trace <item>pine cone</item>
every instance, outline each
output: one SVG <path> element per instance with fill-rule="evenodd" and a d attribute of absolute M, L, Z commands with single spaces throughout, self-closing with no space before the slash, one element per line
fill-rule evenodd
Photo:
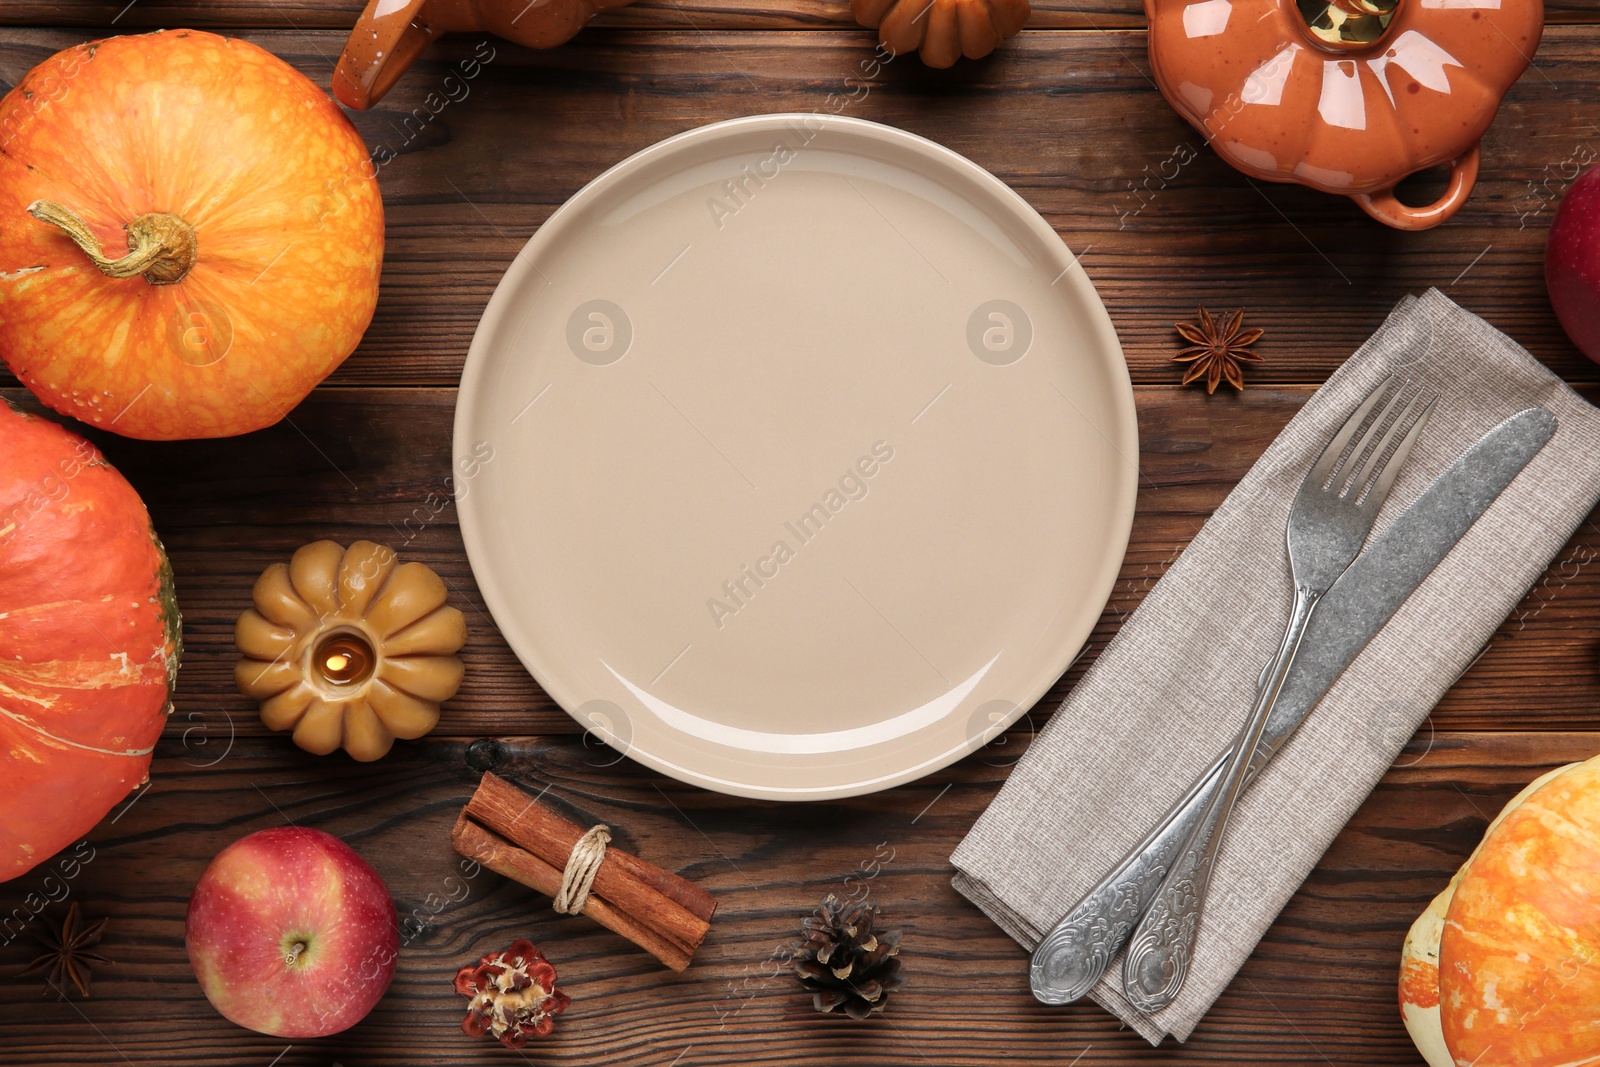
<path fill-rule="evenodd" d="M 802 985 L 813 991 L 813 1003 L 817 1012 L 828 1013 L 840 1007 L 851 1019 L 863 1020 L 871 1013 L 885 1010 L 889 993 L 903 984 L 898 955 L 901 932 L 897 930 L 875 935 L 873 928 L 878 918 L 877 905 L 842 902 L 830 893 L 812 915 L 803 919 L 801 929 L 804 940 L 794 948 L 794 970 Z"/>

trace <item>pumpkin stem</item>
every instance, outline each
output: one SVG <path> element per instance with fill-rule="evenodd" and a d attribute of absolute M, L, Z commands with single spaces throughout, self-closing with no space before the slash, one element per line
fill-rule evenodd
<path fill-rule="evenodd" d="M 186 277 L 198 259 L 198 241 L 195 229 L 179 216 L 156 212 L 140 215 L 125 227 L 128 235 L 128 253 L 117 259 L 109 259 L 102 252 L 98 241 L 83 220 L 70 209 L 51 201 L 37 200 L 27 210 L 35 218 L 58 227 L 78 245 L 95 265 L 108 277 L 122 279 L 142 276 L 152 285 L 174 284 Z"/>

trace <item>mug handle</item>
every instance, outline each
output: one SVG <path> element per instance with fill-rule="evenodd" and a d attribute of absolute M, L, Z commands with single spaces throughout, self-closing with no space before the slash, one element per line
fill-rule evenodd
<path fill-rule="evenodd" d="M 332 82 L 333 95 L 342 103 L 355 110 L 366 110 L 380 100 L 439 32 L 420 15 L 428 0 L 370 0 L 353 29 L 338 60 Z"/>
<path fill-rule="evenodd" d="M 1449 219 L 1465 202 L 1472 190 L 1478 175 L 1480 162 L 1480 144 L 1475 142 L 1470 148 L 1452 162 L 1448 187 L 1440 199 L 1429 206 L 1414 207 L 1401 203 L 1394 195 L 1392 187 L 1375 193 L 1354 195 L 1350 198 L 1373 218 L 1396 229 L 1413 231 L 1431 228 Z"/>

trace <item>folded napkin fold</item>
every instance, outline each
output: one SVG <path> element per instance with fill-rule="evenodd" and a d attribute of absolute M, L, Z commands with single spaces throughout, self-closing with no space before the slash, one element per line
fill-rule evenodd
<path fill-rule="evenodd" d="M 1376 535 L 1479 436 L 1523 408 L 1542 405 L 1560 421 L 1554 436 L 1341 676 L 1235 809 L 1216 867 L 1189 978 L 1175 1004 L 1151 1016 L 1136 1011 L 1122 996 L 1120 956 L 1090 995 L 1154 1044 L 1168 1034 L 1186 1039 L 1416 729 L 1531 587 L 1600 498 L 1600 413 L 1509 339 L 1435 290 L 1401 302 L 1375 334 L 1311 397 L 1174 563 L 1032 743 L 997 797 L 954 853 L 955 886 L 1029 950 L 1145 834 L 1239 730 L 1252 704 L 1258 673 L 1276 648 L 1288 616 L 1291 589 L 1283 535 L 1290 504 L 1310 464 L 1360 400 L 1390 372 L 1407 376 L 1440 393 L 1439 404 L 1378 518 Z"/>

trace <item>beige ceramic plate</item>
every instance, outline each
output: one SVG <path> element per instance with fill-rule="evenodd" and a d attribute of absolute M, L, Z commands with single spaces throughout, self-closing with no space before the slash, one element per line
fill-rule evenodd
<path fill-rule="evenodd" d="M 1131 386 L 1115 333 L 1089 281 L 1049 225 L 999 181 L 963 157 L 903 131 L 853 119 L 777 114 L 714 124 L 661 142 L 604 173 L 553 215 L 517 257 L 487 305 L 462 380 L 454 443 L 461 526 L 475 577 L 504 636 L 545 690 L 606 745 L 592 747 L 596 764 L 628 756 L 692 784 L 754 798 L 815 799 L 867 793 L 914 779 L 981 747 L 1035 702 L 1068 666 L 1104 607 L 1125 550 L 1135 498 L 1137 435 Z"/>

